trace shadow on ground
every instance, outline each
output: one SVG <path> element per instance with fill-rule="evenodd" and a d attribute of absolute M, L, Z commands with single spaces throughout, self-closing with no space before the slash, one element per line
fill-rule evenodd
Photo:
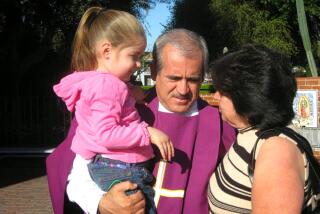
<path fill-rule="evenodd" d="M 45 157 L 0 157 L 0 167 L 1 171 L 0 188 L 1 188 L 18 183 L 28 180 L 46 175 L 45 161 Z"/>

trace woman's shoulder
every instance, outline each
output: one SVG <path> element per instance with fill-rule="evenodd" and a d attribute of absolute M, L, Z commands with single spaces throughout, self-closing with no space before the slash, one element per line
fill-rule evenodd
<path fill-rule="evenodd" d="M 281 169 L 286 171 L 289 169 L 297 169 L 301 168 L 302 170 L 304 164 L 304 160 L 303 155 L 297 146 L 295 141 L 294 141 L 284 134 L 279 134 L 281 135 L 269 137 L 261 146 L 258 151 L 257 158 L 257 163 L 260 163 L 259 165 L 263 165 L 261 163 L 265 163 L 265 164 L 269 163 L 274 165 L 274 169 Z"/>
<path fill-rule="evenodd" d="M 295 153 L 299 154 L 299 150 L 297 146 L 296 147 L 296 142 L 287 136 L 283 134 L 278 135 L 280 136 L 273 136 L 265 140 L 266 141 L 262 144 L 261 149 L 275 151 L 279 151 L 283 153 L 284 153 L 285 150 L 285 153 Z M 284 155 L 286 154 L 281 154 Z"/>
<path fill-rule="evenodd" d="M 271 129 L 268 136 L 263 144 L 264 147 L 272 149 L 273 148 L 278 150 L 285 149 L 287 150 L 285 151 L 300 151 L 297 146 L 297 142 L 291 137 L 290 133 L 295 133 L 295 131 L 289 127 L 286 127 L 282 129 Z M 285 130 L 289 130 L 290 131 L 288 135 L 288 133 L 289 132 Z"/>

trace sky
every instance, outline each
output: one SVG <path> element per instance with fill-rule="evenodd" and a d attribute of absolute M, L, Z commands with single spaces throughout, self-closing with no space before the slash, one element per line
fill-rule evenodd
<path fill-rule="evenodd" d="M 149 10 L 145 20 L 148 30 L 146 30 L 147 38 L 147 46 L 146 51 L 152 51 L 152 48 L 155 40 L 161 33 L 163 29 L 164 29 L 162 25 L 166 25 L 170 18 L 169 4 L 159 3 L 157 3 L 154 9 Z"/>

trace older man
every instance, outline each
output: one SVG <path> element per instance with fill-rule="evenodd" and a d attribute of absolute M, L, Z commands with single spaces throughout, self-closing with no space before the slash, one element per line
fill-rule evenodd
<path fill-rule="evenodd" d="M 155 188 L 155 202 L 159 213 L 208 213 L 208 204 L 206 196 L 208 179 L 220 159 L 232 143 L 235 137 L 234 129 L 222 122 L 218 111 L 199 98 L 199 89 L 205 72 L 207 68 L 208 58 L 207 48 L 203 38 L 195 33 L 184 29 L 174 29 L 163 34 L 156 41 L 153 52 L 154 62 L 152 66 L 152 77 L 156 82 L 155 92 L 152 89 L 147 99 L 148 105 L 140 105 L 138 109 L 143 119 L 151 125 L 163 131 L 169 135 L 175 147 L 175 156 L 172 162 L 164 162 L 157 159 L 154 170 L 156 178 Z M 50 192 L 55 212 L 60 214 L 67 206 L 63 203 L 69 201 L 64 196 L 68 178 L 67 192 L 69 200 L 76 202 L 85 212 L 96 213 L 98 209 L 100 213 L 144 213 L 144 200 L 141 192 L 127 196 L 125 190 L 137 188 L 133 183 L 123 182 L 114 186 L 106 194 L 98 189 L 88 175 L 75 175 L 71 169 L 78 166 L 72 166 L 74 155 L 70 149 L 70 145 L 76 123 L 74 120 L 67 139 L 47 158 L 47 168 Z M 84 179 L 72 179 L 77 176 Z"/>

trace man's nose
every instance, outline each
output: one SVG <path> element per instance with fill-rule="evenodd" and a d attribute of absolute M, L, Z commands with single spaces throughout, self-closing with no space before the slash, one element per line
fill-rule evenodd
<path fill-rule="evenodd" d="M 178 81 L 177 90 L 179 94 L 184 95 L 188 94 L 190 90 L 188 83 L 186 80 L 182 79 L 183 80 Z"/>

